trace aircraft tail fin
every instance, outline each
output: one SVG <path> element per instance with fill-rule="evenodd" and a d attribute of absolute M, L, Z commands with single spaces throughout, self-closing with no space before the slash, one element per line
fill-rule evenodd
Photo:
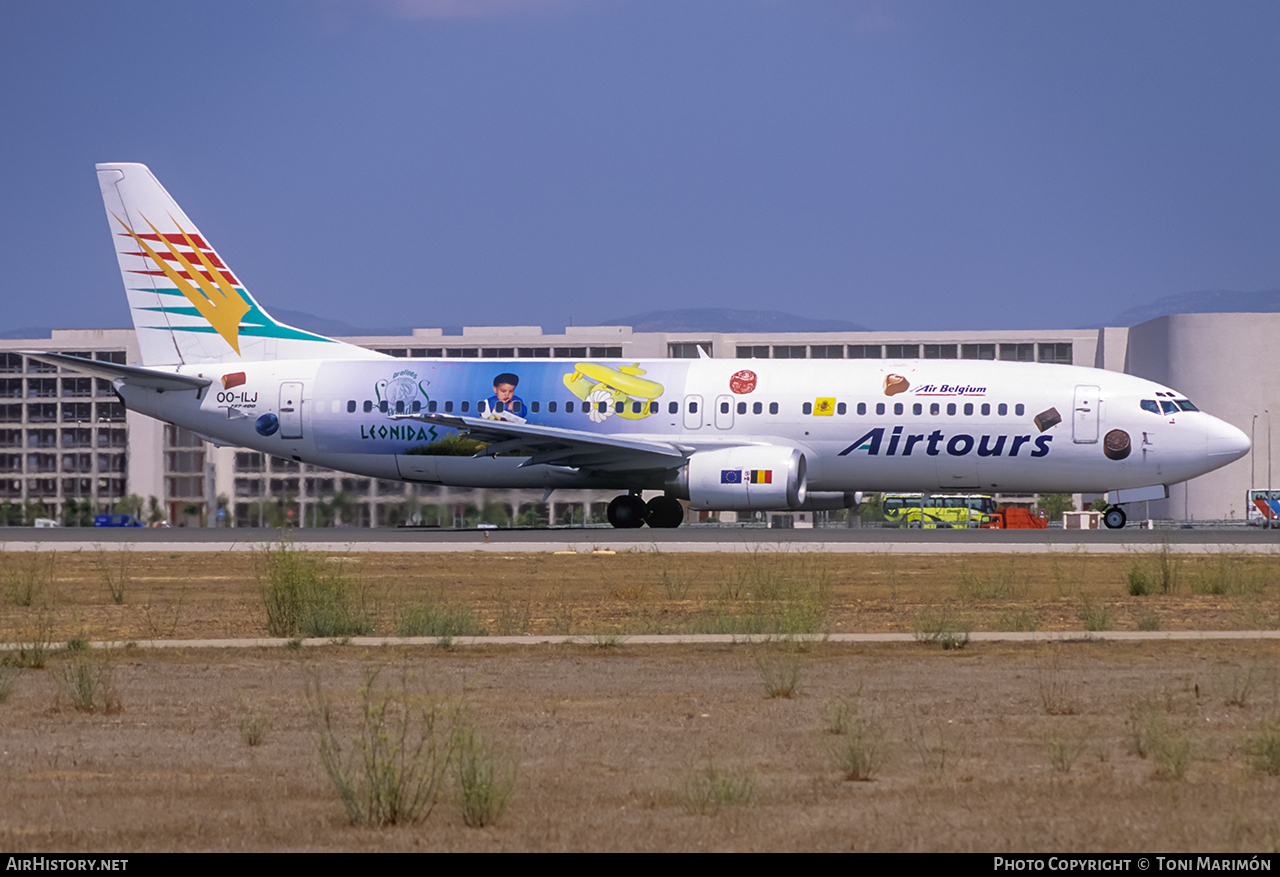
<path fill-rule="evenodd" d="M 241 282 L 145 165 L 133 163 L 111 163 L 96 165 L 109 225 L 145 366 L 254 361 L 281 359 L 379 358 L 381 354 L 282 324 L 260 307 Z"/>

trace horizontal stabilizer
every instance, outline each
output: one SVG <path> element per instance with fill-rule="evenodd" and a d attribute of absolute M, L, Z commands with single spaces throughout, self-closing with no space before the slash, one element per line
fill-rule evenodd
<path fill-rule="evenodd" d="M 176 391 L 185 390 L 199 390 L 212 384 L 211 379 L 141 367 L 122 365 L 63 354 L 27 351 L 19 351 L 32 359 L 49 364 L 69 368 L 84 374 L 110 380 L 121 380 L 127 384 L 151 389 Z"/>

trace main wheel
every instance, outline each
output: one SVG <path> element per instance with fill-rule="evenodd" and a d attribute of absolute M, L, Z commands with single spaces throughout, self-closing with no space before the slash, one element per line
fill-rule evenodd
<path fill-rule="evenodd" d="M 1124 510 L 1117 506 L 1113 506 L 1104 513 L 1103 521 L 1107 528 L 1112 529 L 1120 529 L 1124 527 L 1127 521 L 1127 516 Z"/>
<path fill-rule="evenodd" d="M 651 499 L 646 505 L 645 520 L 650 528 L 676 528 L 683 522 L 684 514 L 684 509 L 678 500 L 669 496 L 663 495 Z"/>
<path fill-rule="evenodd" d="M 607 512 L 607 517 L 610 524 L 616 528 L 638 528 L 644 525 L 646 505 L 640 497 L 632 495 L 620 495 L 610 502 Z"/>

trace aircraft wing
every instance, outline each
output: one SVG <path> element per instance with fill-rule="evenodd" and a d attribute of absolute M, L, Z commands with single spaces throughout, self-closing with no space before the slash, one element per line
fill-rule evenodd
<path fill-rule="evenodd" d="M 602 435 L 568 429 L 531 425 L 515 420 L 500 420 L 435 414 L 393 415 L 396 420 L 415 420 L 458 430 L 475 439 L 489 443 L 479 456 L 492 456 L 506 452 L 522 450 L 533 454 L 521 466 L 544 464 L 565 466 L 598 471 L 666 470 L 679 467 L 693 450 L 672 443 L 647 439 Z"/>
<path fill-rule="evenodd" d="M 18 351 L 31 358 L 45 363 L 69 368 L 81 373 L 110 380 L 122 380 L 126 383 L 151 389 L 176 391 L 187 390 L 199 390 L 212 384 L 211 379 L 148 368 L 122 365 L 63 354 L 34 351 Z"/>

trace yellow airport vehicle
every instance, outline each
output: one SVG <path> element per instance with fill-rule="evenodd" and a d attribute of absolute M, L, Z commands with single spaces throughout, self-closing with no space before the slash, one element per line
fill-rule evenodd
<path fill-rule="evenodd" d="M 926 529 L 960 527 L 977 527 L 987 523 L 997 508 L 993 496 L 980 494 L 964 494 L 932 495 L 916 493 L 912 494 L 885 494 L 882 504 L 882 511 L 885 521 L 902 527 Z"/>

